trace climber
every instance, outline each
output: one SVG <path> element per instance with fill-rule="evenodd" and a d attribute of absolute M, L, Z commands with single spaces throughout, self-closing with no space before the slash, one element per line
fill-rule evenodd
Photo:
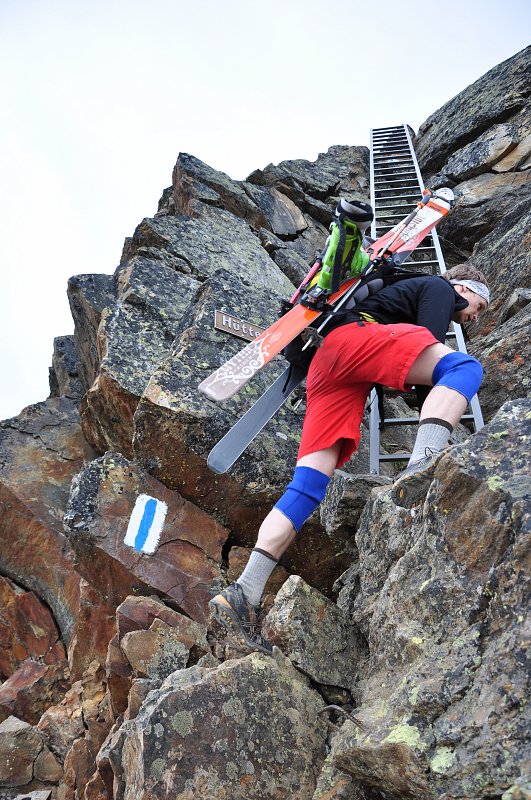
<path fill-rule="evenodd" d="M 323 499 L 332 473 L 349 460 L 359 443 L 361 421 L 367 398 L 374 383 L 402 390 L 412 386 L 426 388 L 427 395 L 421 407 L 418 431 L 410 461 L 393 486 L 391 497 L 396 504 L 412 508 L 423 499 L 442 451 L 446 448 L 452 431 L 480 386 L 483 371 L 480 363 L 472 356 L 452 350 L 444 344 L 450 322 L 464 323 L 476 320 L 489 304 L 489 292 L 485 276 L 473 266 L 463 264 L 451 269 L 443 276 L 417 276 L 391 285 L 368 297 L 333 325 L 311 363 L 307 380 L 307 408 L 294 476 L 283 495 L 261 524 L 255 548 L 241 576 L 208 603 L 214 616 L 244 648 L 270 653 L 272 646 L 261 636 L 259 624 L 260 602 L 268 577 L 302 525 Z"/>

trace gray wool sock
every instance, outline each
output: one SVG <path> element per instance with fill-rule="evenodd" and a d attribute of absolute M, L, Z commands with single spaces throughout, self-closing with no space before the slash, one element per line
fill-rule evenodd
<path fill-rule="evenodd" d="M 268 579 L 278 562 L 275 558 L 264 550 L 254 549 L 251 554 L 250 558 L 242 574 L 236 581 L 242 588 L 246 598 L 250 605 L 255 606 L 259 605 L 264 589 Z"/>
<path fill-rule="evenodd" d="M 425 418 L 419 423 L 417 436 L 415 441 L 414 448 L 409 461 L 408 466 L 419 461 L 432 452 L 435 453 L 442 451 L 445 447 L 453 430 L 453 426 L 447 421 L 437 418 Z"/>

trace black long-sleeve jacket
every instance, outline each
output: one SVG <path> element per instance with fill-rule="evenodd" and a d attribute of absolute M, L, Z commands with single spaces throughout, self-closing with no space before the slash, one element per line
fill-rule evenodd
<path fill-rule="evenodd" d="M 450 323 L 455 312 L 466 309 L 468 302 L 462 295 L 457 293 L 449 282 L 440 276 L 424 276 L 404 279 L 383 288 L 356 305 L 352 311 L 347 313 L 330 326 L 328 332 L 334 328 L 359 320 L 359 312 L 369 313 L 377 322 L 384 324 L 405 323 L 423 326 L 429 330 L 439 342 L 444 343 Z M 416 390 L 418 408 L 421 407 L 431 387 L 417 385 Z"/>
<path fill-rule="evenodd" d="M 469 304 L 461 295 L 457 293 L 449 282 L 440 276 L 423 276 L 404 279 L 383 288 L 363 301 L 356 304 L 355 309 L 341 318 L 337 325 L 344 325 L 357 319 L 360 312 L 370 314 L 376 321 L 384 324 L 401 323 L 408 323 L 426 327 L 440 342 L 444 342 L 452 318 L 455 312 L 465 309 Z"/>

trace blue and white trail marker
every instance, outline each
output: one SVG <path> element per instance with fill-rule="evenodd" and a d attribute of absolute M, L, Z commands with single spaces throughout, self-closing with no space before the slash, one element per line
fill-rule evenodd
<path fill-rule="evenodd" d="M 167 503 L 143 494 L 137 497 L 129 522 L 124 542 L 128 546 L 133 547 L 136 551 L 151 554 L 156 553 L 167 512 Z"/>

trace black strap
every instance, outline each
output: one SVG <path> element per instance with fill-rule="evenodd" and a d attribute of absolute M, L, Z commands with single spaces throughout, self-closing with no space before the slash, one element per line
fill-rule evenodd
<path fill-rule="evenodd" d="M 385 422 L 384 401 L 384 397 L 383 386 L 380 384 L 375 384 L 374 387 L 377 397 L 379 417 L 380 418 L 379 427 L 380 431 L 384 429 Z"/>
<path fill-rule="evenodd" d="M 346 228 L 343 221 L 344 219 L 344 214 L 339 214 L 337 222 L 340 230 L 339 240 L 334 259 L 331 284 L 331 290 L 333 294 L 338 291 L 340 285 L 343 262 L 343 258 L 346 241 Z"/>

